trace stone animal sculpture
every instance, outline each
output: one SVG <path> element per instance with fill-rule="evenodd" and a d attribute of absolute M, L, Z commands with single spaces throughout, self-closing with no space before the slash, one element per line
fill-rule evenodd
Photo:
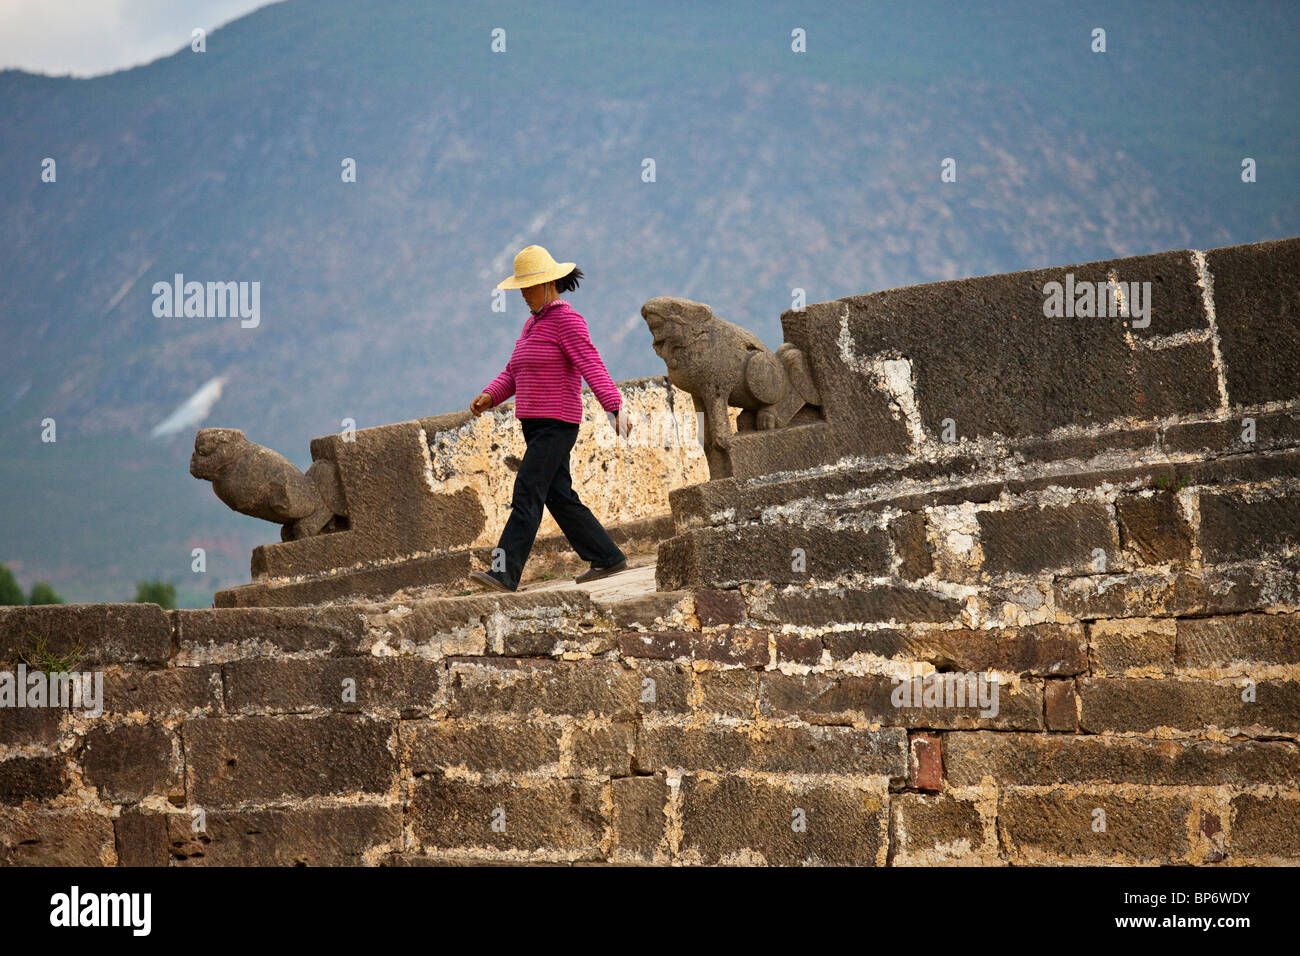
<path fill-rule="evenodd" d="M 692 395 L 696 412 L 704 415 L 705 431 L 700 440 L 707 451 L 726 452 L 731 440 L 728 406 L 753 410 L 756 429 L 765 430 L 783 427 L 805 406 L 821 404 L 803 353 L 791 343 L 782 344 L 773 354 L 758 338 L 743 328 L 716 316 L 708 304 L 667 296 L 652 298 L 640 310 L 652 333 L 654 350 L 666 363 L 670 383 Z"/>
<path fill-rule="evenodd" d="M 317 459 L 305 474 L 277 452 L 247 440 L 241 430 L 229 428 L 205 428 L 197 433 L 189 472 L 196 478 L 211 481 L 217 497 L 234 511 L 281 524 L 281 540 L 296 540 L 331 530 L 335 517 L 345 513 L 336 470 L 332 462 Z"/>

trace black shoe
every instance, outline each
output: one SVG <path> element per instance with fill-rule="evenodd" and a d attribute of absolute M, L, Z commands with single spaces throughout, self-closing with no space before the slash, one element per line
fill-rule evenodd
<path fill-rule="evenodd" d="M 518 589 L 510 587 L 503 582 L 490 572 L 477 571 L 473 571 L 470 575 L 471 580 L 478 582 L 498 591 L 509 592 L 513 592 Z"/>
<path fill-rule="evenodd" d="M 628 568 L 626 558 L 613 565 L 605 567 L 598 567 L 594 565 L 587 571 L 580 575 L 575 579 L 576 583 L 586 583 L 627 570 Z"/>

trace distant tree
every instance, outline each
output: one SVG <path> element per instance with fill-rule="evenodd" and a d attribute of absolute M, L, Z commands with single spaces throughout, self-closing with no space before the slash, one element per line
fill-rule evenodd
<path fill-rule="evenodd" d="M 176 609 L 176 588 L 174 584 L 156 580 L 138 582 L 135 603 L 155 603 L 168 610 Z"/>
<path fill-rule="evenodd" d="M 52 588 L 47 582 L 39 581 L 33 584 L 27 604 L 32 605 L 43 605 L 64 604 L 63 600 Z"/>
<path fill-rule="evenodd" d="M 0 563 L 0 606 L 24 605 L 26 602 L 22 589 L 8 567 Z"/>

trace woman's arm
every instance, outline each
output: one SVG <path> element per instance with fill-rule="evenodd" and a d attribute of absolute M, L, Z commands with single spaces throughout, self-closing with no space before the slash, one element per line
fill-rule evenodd
<path fill-rule="evenodd" d="M 564 316 L 558 330 L 558 341 L 563 351 L 589 385 L 604 410 L 610 413 L 617 413 L 622 406 L 623 401 L 590 337 L 586 321 L 576 312 Z"/>
<path fill-rule="evenodd" d="M 514 374 L 508 362 L 505 368 L 483 391 L 493 399 L 493 407 L 498 406 L 515 394 L 516 385 Z"/>

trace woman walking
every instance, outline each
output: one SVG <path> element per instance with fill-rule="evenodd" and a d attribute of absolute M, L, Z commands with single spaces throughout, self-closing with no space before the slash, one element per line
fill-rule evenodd
<path fill-rule="evenodd" d="M 469 405 L 475 417 L 515 395 L 515 417 L 520 420 L 527 448 L 515 478 L 510 514 L 499 540 L 490 571 L 472 571 L 471 578 L 496 590 L 516 591 L 546 506 L 575 552 L 592 567 L 576 579 L 580 584 L 626 570 L 626 557 L 572 488 L 568 461 L 582 420 L 581 380 L 585 378 L 604 410 L 617 416 L 612 423 L 619 435 L 627 438 L 631 428 L 622 399 L 590 338 L 586 320 L 559 295 L 577 288 L 583 273 L 571 262 L 557 263 L 545 248 L 530 244 L 514 258 L 514 275 L 497 284 L 498 289 L 520 289 L 531 312 L 504 370 Z"/>

